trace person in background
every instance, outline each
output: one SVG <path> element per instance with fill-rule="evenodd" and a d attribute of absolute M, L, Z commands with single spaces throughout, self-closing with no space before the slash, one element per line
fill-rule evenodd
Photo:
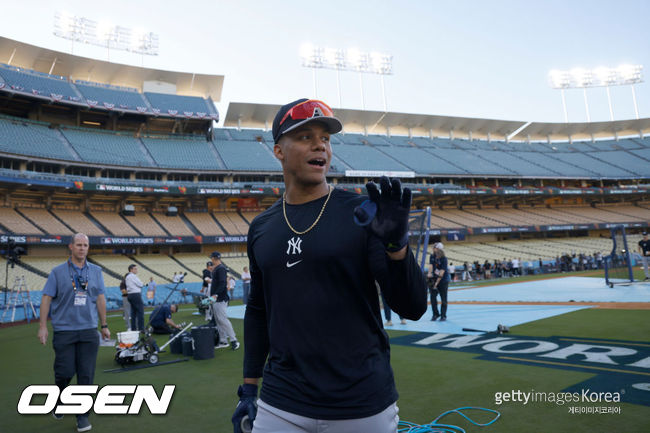
<path fill-rule="evenodd" d="M 229 346 L 228 341 L 230 339 L 230 346 L 232 350 L 237 350 L 240 346 L 231 323 L 227 315 L 227 309 L 229 298 L 227 284 L 227 271 L 221 260 L 221 254 L 216 251 L 210 254 L 210 258 L 214 266 L 210 290 L 210 296 L 213 302 L 211 305 L 212 311 L 219 333 L 219 342 L 216 348 L 224 348 Z"/>
<path fill-rule="evenodd" d="M 448 270 L 450 279 L 450 280 L 452 283 L 455 279 L 455 267 L 452 262 L 449 262 Z"/>
<path fill-rule="evenodd" d="M 468 262 L 464 262 L 463 266 L 462 279 L 464 281 L 472 281 L 472 278 Z"/>
<path fill-rule="evenodd" d="M 236 281 L 233 275 L 229 275 L 228 278 L 228 291 L 230 299 L 233 299 L 234 297 L 234 290 L 236 286 Z"/>
<path fill-rule="evenodd" d="M 126 328 L 127 332 L 131 330 L 131 306 L 128 300 L 128 294 L 126 284 L 126 278 L 130 273 L 126 273 L 120 283 L 120 289 L 122 297 L 122 301 L 123 317 L 125 321 Z"/>
<path fill-rule="evenodd" d="M 181 329 L 181 326 L 176 324 L 172 319 L 172 314 L 177 312 L 178 308 L 177 304 L 173 304 L 169 305 L 165 304 L 161 304 L 153 310 L 149 317 L 149 324 L 153 329 L 153 334 L 171 334 L 176 329 Z"/>
<path fill-rule="evenodd" d="M 88 237 L 82 233 L 78 233 L 73 236 L 69 245 L 70 257 L 66 262 L 52 269 L 44 286 L 41 299 L 38 338 L 41 344 L 46 345 L 48 338 L 48 316 L 50 316 L 53 333 L 52 343 L 55 354 L 54 365 L 54 381 L 61 391 L 68 386 L 76 374 L 78 385 L 89 385 L 93 383 L 99 343 L 97 331 L 98 320 L 101 326 L 101 337 L 107 340 L 111 337 L 106 320 L 106 303 L 104 281 L 101 268 L 86 260 L 89 247 Z M 89 413 L 76 416 L 77 431 L 84 432 L 93 429 L 88 419 Z M 53 416 L 57 419 L 62 419 L 65 415 L 56 413 L 56 407 Z"/>
<path fill-rule="evenodd" d="M 648 235 L 647 231 L 642 233 L 643 238 L 638 242 L 639 252 L 641 256 L 642 264 L 645 274 L 645 281 L 650 279 L 649 265 L 650 255 L 650 240 L 648 239 Z"/>
<path fill-rule="evenodd" d="M 142 298 L 142 289 L 145 285 L 139 278 L 137 275 L 138 271 L 138 267 L 135 263 L 128 266 L 128 273 L 125 279 L 127 291 L 128 300 L 131 306 L 131 330 L 144 331 L 144 306 Z"/>
<path fill-rule="evenodd" d="M 490 279 L 491 277 L 491 266 L 490 262 L 486 259 L 483 265 L 485 279 Z"/>
<path fill-rule="evenodd" d="M 149 305 L 153 305 L 154 304 L 156 288 L 157 288 L 156 284 L 153 277 L 150 277 L 150 280 L 147 287 L 147 297 Z"/>
<path fill-rule="evenodd" d="M 433 289 L 431 293 L 431 303 L 433 311 L 433 316 L 431 320 L 435 321 L 439 317 L 441 321 L 446 321 L 448 284 L 450 280 L 448 269 L 448 262 L 444 252 L 444 245 L 439 242 L 434 245 L 433 283 Z M 437 299 L 436 294 L 439 294 L 441 299 L 441 306 L 440 313 L 438 312 Z"/>
<path fill-rule="evenodd" d="M 242 271 L 241 277 L 243 285 L 243 304 L 245 305 L 247 302 L 250 291 L 250 287 L 251 275 L 247 266 L 243 266 L 243 273 Z"/>

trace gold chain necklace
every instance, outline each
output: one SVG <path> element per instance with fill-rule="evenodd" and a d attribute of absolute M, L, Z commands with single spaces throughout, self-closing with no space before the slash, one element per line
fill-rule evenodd
<path fill-rule="evenodd" d="M 319 221 L 323 213 L 330 198 L 333 188 L 328 184 L 328 194 L 326 199 L 322 207 L 318 216 L 314 222 L 310 227 L 303 231 L 297 231 L 290 223 L 287 216 L 286 209 L 286 190 L 283 194 L 283 201 L 282 199 L 284 217 L 287 224 L 291 231 L 298 235 L 302 235 L 305 234 L 314 228 Z"/>

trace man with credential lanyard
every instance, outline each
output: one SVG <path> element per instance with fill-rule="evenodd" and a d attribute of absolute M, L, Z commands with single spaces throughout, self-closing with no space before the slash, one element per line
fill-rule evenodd
<path fill-rule="evenodd" d="M 71 256 L 66 262 L 52 269 L 45 284 L 41 301 L 38 339 L 44 346 L 47 342 L 48 336 L 47 318 L 51 317 L 53 332 L 52 342 L 55 353 L 54 369 L 55 383 L 62 391 L 71 381 L 76 373 L 78 384 L 83 385 L 93 384 L 99 341 L 97 331 L 98 318 L 101 325 L 101 334 L 104 339 L 110 339 L 110 333 L 106 321 L 106 301 L 104 293 L 105 288 L 101 268 L 86 261 L 89 247 L 88 237 L 83 233 L 74 235 L 69 246 Z M 89 431 L 92 427 L 88 419 L 89 413 L 77 415 L 77 432 Z M 52 415 L 57 419 L 63 418 L 63 414 L 56 414 L 56 408 Z"/>
<path fill-rule="evenodd" d="M 248 233 L 248 255 L 250 263 L 251 287 L 244 320 L 244 379 L 238 391 L 240 399 L 232 419 L 235 432 L 241 432 L 247 421 L 254 420 L 253 433 L 283 432 L 395 433 L 398 421 L 397 393 L 390 361 L 389 339 L 383 328 L 376 282 L 384 295 L 388 307 L 405 318 L 417 321 L 427 309 L 424 277 L 408 246 L 408 218 L 411 202 L 411 190 L 401 187 L 399 179 L 381 178 L 381 192 L 373 181 L 365 185 L 370 198 L 331 187 L 325 178 L 333 155 L 329 136 L 342 130 L 342 124 L 323 101 L 301 99 L 281 107 L 273 122 L 274 153 L 283 167 L 285 195 L 272 206 L 253 220 Z M 256 401 L 258 382 L 263 375 L 260 399 Z"/>

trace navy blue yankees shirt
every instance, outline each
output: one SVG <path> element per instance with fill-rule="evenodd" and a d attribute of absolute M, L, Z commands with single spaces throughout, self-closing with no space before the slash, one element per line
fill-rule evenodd
<path fill-rule="evenodd" d="M 366 197 L 335 189 L 320 220 L 312 230 L 302 236 L 292 232 L 284 220 L 281 200 L 253 220 L 248 233 L 248 252 L 251 276 L 251 289 L 245 317 L 244 377 L 263 377 L 260 399 L 272 406 L 299 415 L 321 419 L 349 419 L 371 416 L 383 410 L 398 399 L 391 366 L 389 341 L 382 324 L 375 280 L 379 284 L 391 309 L 403 317 L 417 321 L 426 310 L 426 291 L 423 276 L 411 252 L 402 261 L 393 261 L 388 258 L 380 241 L 353 222 L 353 209 Z M 300 205 L 286 205 L 288 220 L 297 231 L 305 230 L 315 221 L 327 197 L 322 198 Z"/>

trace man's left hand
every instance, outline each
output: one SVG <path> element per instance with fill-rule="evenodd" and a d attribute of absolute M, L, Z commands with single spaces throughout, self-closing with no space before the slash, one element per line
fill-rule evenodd
<path fill-rule="evenodd" d="M 107 328 L 103 328 L 101 329 L 101 333 L 102 337 L 106 340 L 109 340 L 111 335 L 110 330 Z"/>
<path fill-rule="evenodd" d="M 367 207 L 363 205 L 356 207 L 353 214 L 362 225 L 367 225 L 369 231 L 380 239 L 389 253 L 399 252 L 408 244 L 408 217 L 411 205 L 411 190 L 407 188 L 402 189 L 400 180 L 396 177 L 390 180 L 385 175 L 380 178 L 381 193 L 374 182 L 367 182 L 366 187 L 371 205 Z M 376 213 L 372 215 L 373 207 L 376 207 Z"/>

